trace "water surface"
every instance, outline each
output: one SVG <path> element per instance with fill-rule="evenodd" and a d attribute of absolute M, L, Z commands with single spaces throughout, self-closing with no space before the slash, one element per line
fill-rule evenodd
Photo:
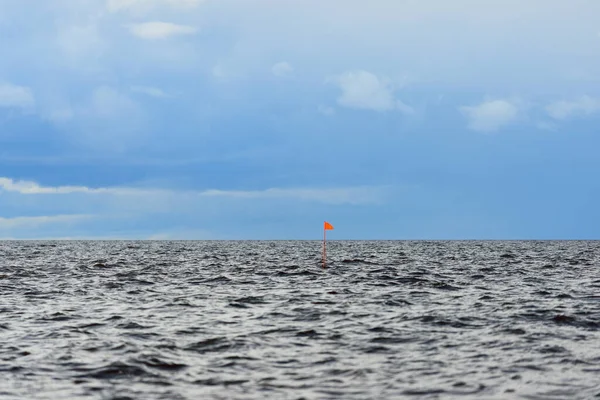
<path fill-rule="evenodd" d="M 600 394 L 600 242 L 329 242 L 329 269 L 320 268 L 320 242 L 193 242 L 179 241 L 50 242 L 6 242 L 0 244 L 0 399 L 365 399 L 369 398 L 462 399 L 589 399 Z"/>

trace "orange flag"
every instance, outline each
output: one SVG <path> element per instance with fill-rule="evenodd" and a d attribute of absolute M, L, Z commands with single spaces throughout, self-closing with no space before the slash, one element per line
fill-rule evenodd
<path fill-rule="evenodd" d="M 324 230 L 334 230 L 334 228 L 330 223 L 326 222 L 324 222 Z"/>

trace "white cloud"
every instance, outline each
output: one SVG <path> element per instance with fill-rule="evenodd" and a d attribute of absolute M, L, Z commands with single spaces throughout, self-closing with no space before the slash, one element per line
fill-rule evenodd
<path fill-rule="evenodd" d="M 8 218 L 0 217 L 0 229 L 12 229 L 26 227 L 34 227 L 49 224 L 65 224 L 79 222 L 85 219 L 94 218 L 91 215 L 78 214 L 74 215 L 56 215 L 50 216 L 18 217 Z"/>
<path fill-rule="evenodd" d="M 312 201 L 331 204 L 360 204 L 380 202 L 384 193 L 384 187 L 368 187 L 316 188 L 272 188 L 261 190 L 199 190 L 175 191 L 164 189 L 121 187 L 93 188 L 82 186 L 43 186 L 31 181 L 16 181 L 10 178 L 0 177 L 0 190 L 28 195 L 61 195 L 77 193 L 93 194 L 104 194 L 122 196 L 149 196 L 161 194 L 174 195 L 189 195 L 207 198 L 217 197 L 239 199 L 288 199 L 306 201 Z"/>
<path fill-rule="evenodd" d="M 341 89 L 342 93 L 338 99 L 338 103 L 344 107 L 360 109 L 365 109 L 383 112 L 384 111 L 397 110 L 406 114 L 411 114 L 415 111 L 409 106 L 394 97 L 394 92 L 395 88 L 391 80 L 385 77 L 379 77 L 367 71 L 361 70 L 355 71 L 348 71 L 332 79 Z"/>
<path fill-rule="evenodd" d="M 30 195 L 51 194 L 62 194 L 83 193 L 94 194 L 101 193 L 121 195 L 142 194 L 148 194 L 155 193 L 157 190 L 148 190 L 133 188 L 121 188 L 117 187 L 107 188 L 91 188 L 84 186 L 42 186 L 37 183 L 30 181 L 16 181 L 10 178 L 0 177 L 0 189 L 9 192 L 13 192 Z"/>
<path fill-rule="evenodd" d="M 166 6 L 181 9 L 185 9 L 194 8 L 200 4 L 205 0 L 107 0 L 107 7 L 110 12 L 126 11 L 147 11 L 157 7 Z"/>
<path fill-rule="evenodd" d="M 164 72 L 160 63 L 179 56 L 197 69 L 211 69 L 208 64 L 233 52 L 235 64 L 269 66 L 281 56 L 281 49 L 293 49 L 295 59 L 304 59 L 302 71 L 307 76 L 323 75 L 331 71 L 342 71 L 349 65 L 362 65 L 369 71 L 411 71 L 432 84 L 493 88 L 510 86 L 511 90 L 523 85 L 534 88 L 554 77 L 553 86 L 572 85 L 555 73 L 576 64 L 589 71 L 597 70 L 598 55 L 589 56 L 591 46 L 596 44 L 598 6 L 586 0 L 575 0 L 573 4 L 559 0 L 504 1 L 492 0 L 484 3 L 471 0 L 457 0 L 451 7 L 445 0 L 419 1 L 376 0 L 372 2 L 314 1 L 233 0 L 205 2 L 207 7 L 199 0 L 114 0 L 80 1 L 39 1 L 35 10 L 28 11 L 27 1 L 2 2 L 3 18 L 30 33 L 13 38 L 17 41 L 3 49 L 3 58 L 18 57 L 19 61 L 2 63 L 9 67 L 44 65 L 64 86 L 74 84 L 56 64 L 63 64 L 79 54 L 78 63 L 88 62 L 99 69 L 98 79 L 118 73 L 131 74 L 141 73 L 158 74 Z M 215 33 L 198 53 L 185 47 L 157 49 L 137 48 L 131 41 L 122 40 L 120 31 L 115 24 L 160 20 L 206 28 Z M 141 10 L 156 10 L 155 15 L 126 21 L 127 15 L 112 15 L 107 12 L 137 12 Z M 57 32 L 62 51 L 53 52 L 53 42 L 57 42 Z M 524 42 L 520 49 L 514 49 L 515 38 Z M 247 51 L 240 53 L 236 50 L 239 43 L 247 47 Z M 30 18 L 33 11 L 47 18 Z M 356 30 L 356 20 L 366 29 Z M 36 98 L 42 89 L 36 83 Z M 539 34 L 528 35 L 530 28 Z M 452 46 L 459 40 L 462 46 Z"/>
<path fill-rule="evenodd" d="M 600 112 L 600 99 L 589 97 L 591 96 L 583 96 L 573 101 L 561 101 L 555 102 L 547 106 L 546 110 L 549 116 L 558 120 L 563 120 L 574 117 L 587 116 Z"/>
<path fill-rule="evenodd" d="M 145 86 L 132 86 L 130 87 L 131 91 L 147 95 L 152 97 L 161 98 L 166 98 L 171 97 L 171 96 L 162 90 L 158 88 Z"/>
<path fill-rule="evenodd" d="M 180 25 L 166 22 L 155 21 L 153 22 L 148 22 L 128 25 L 130 31 L 133 35 L 142 39 L 152 40 L 155 39 L 162 39 L 178 35 L 190 35 L 196 33 L 197 29 L 194 27 L 184 25 Z"/>
<path fill-rule="evenodd" d="M 289 63 L 285 62 L 280 62 L 273 65 L 272 70 L 271 68 L 273 74 L 278 77 L 284 77 L 288 76 L 292 74 L 294 70 L 292 66 Z"/>
<path fill-rule="evenodd" d="M 502 127 L 511 123 L 517 119 L 519 113 L 519 109 L 516 103 L 508 100 L 497 99 L 495 100 L 487 100 L 476 106 L 465 106 L 458 108 L 468 119 L 468 127 L 473 130 L 483 132 L 489 132 L 496 131 Z"/>
<path fill-rule="evenodd" d="M 67 237 L 104 236 L 144 238 L 156 234 L 165 234 L 155 238 L 227 238 L 227 232 L 233 232 L 237 220 L 248 216 L 248 212 L 269 215 L 286 215 L 289 207 L 309 213 L 327 205 L 378 205 L 386 202 L 394 193 L 394 188 L 383 186 L 362 186 L 313 188 L 307 187 L 273 188 L 253 190 L 191 189 L 173 189 L 157 186 L 92 187 L 81 185 L 48 186 L 32 181 L 21 181 L 6 177 L 0 177 L 0 206 L 8 205 L 11 210 L 20 210 L 19 215 L 49 215 L 54 217 L 25 217 L 0 220 L 0 237 L 10 236 L 19 238 Z M 153 215 L 169 213 L 173 218 L 160 218 L 155 225 Z M 36 224 L 43 224 L 39 229 L 31 228 Z M 226 222 L 224 228 L 220 222 L 222 218 Z M 196 231 L 206 229 L 211 232 Z"/>
<path fill-rule="evenodd" d="M 0 83 L 0 107 L 12 107 L 26 109 L 33 107 L 35 104 L 34 96 L 30 88 L 21 86 L 14 85 L 9 83 Z"/>
<path fill-rule="evenodd" d="M 306 201 L 313 201 L 332 204 L 355 204 L 376 203 L 381 201 L 382 188 L 378 187 L 352 187 L 348 188 L 271 188 L 263 190 L 248 191 L 222 190 L 208 190 L 198 193 L 204 197 L 225 197 L 245 199 L 268 199 L 285 198 Z"/>

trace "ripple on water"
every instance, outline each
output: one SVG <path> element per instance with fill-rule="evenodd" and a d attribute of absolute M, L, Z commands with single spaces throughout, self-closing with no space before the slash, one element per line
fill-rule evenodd
<path fill-rule="evenodd" d="M 502 398 L 551 399 L 600 397 L 600 295 L 600 242 L 454 242 L 332 241 L 328 247 L 328 269 L 320 268 L 320 242 L 301 241 L 257 242 L 118 241 L 88 242 L 0 242 L 0 372 L 0 398 L 172 399 L 387 398 L 439 399 L 444 398 Z"/>

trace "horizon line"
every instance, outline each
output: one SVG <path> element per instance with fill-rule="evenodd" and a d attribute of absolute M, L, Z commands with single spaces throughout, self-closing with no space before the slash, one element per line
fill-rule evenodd
<path fill-rule="evenodd" d="M 261 241 L 265 242 L 284 241 L 322 242 L 322 239 L 163 239 L 156 239 L 146 238 L 142 239 L 130 238 L 0 238 L 0 242 L 19 241 L 61 241 L 65 242 L 70 241 L 130 241 L 163 242 L 186 241 L 209 242 Z M 479 238 L 445 239 L 412 238 L 410 239 L 327 239 L 328 242 L 362 241 L 366 242 L 371 241 L 378 241 L 411 242 L 417 241 L 426 242 L 472 242 L 476 241 L 483 242 L 530 241 L 536 241 L 540 242 L 549 241 L 600 241 L 600 238 L 596 239 L 582 238 L 555 239 L 527 238 L 507 238 L 499 239 Z"/>

